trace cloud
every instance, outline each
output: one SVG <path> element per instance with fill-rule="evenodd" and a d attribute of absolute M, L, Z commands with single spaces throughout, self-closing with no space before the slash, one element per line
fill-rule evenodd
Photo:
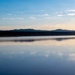
<path fill-rule="evenodd" d="M 16 16 L 16 14 L 13 14 L 9 13 L 4 16 L 10 16 L 11 17 L 12 16 Z"/>
<path fill-rule="evenodd" d="M 49 16 L 49 14 L 45 14 L 42 16 Z"/>
<path fill-rule="evenodd" d="M 31 19 L 37 19 L 34 17 L 28 17 Z"/>
<path fill-rule="evenodd" d="M 1 18 L 4 20 L 14 20 L 16 18 Z"/>
<path fill-rule="evenodd" d="M 43 12 L 48 11 L 46 10 L 40 10 Z"/>
<path fill-rule="evenodd" d="M 20 18 L 22 17 L 18 18 L 1 18 L 4 20 L 16 20 L 14 19 L 19 20 L 24 20 L 24 18 Z"/>
<path fill-rule="evenodd" d="M 75 10 L 68 10 L 68 12 L 75 12 Z"/>
<path fill-rule="evenodd" d="M 64 15 L 60 14 L 56 16 L 62 17 Z"/>
<path fill-rule="evenodd" d="M 16 19 L 23 20 L 24 20 L 24 18 L 18 18 Z"/>
<path fill-rule="evenodd" d="M 75 16 L 75 13 L 69 13 L 66 15 L 71 16 Z"/>

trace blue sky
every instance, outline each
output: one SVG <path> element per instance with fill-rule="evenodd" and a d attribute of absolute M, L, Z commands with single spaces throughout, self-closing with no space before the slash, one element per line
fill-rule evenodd
<path fill-rule="evenodd" d="M 75 24 L 74 20 L 75 22 L 75 0 L 0 0 L 0 29 L 9 29 L 24 28 L 28 28 L 43 29 L 50 29 L 48 30 L 61 28 L 64 29 L 74 29 L 75 27 L 74 22 Z"/>

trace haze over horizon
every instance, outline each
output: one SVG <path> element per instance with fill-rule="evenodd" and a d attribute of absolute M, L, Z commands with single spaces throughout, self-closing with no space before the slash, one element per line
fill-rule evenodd
<path fill-rule="evenodd" d="M 4 29 L 4 30 L 8 29 L 6 30 L 15 29 L 25 29 L 27 28 L 34 29 L 49 30 L 60 29 L 75 30 L 75 0 L 0 0 L 0 30 Z"/>

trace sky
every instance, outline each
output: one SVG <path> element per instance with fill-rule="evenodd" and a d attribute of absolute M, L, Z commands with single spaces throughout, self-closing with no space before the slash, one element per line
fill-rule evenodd
<path fill-rule="evenodd" d="M 75 0 L 0 0 L 0 30 L 3 29 L 24 29 L 28 28 L 47 30 L 62 29 L 64 29 L 75 30 Z"/>

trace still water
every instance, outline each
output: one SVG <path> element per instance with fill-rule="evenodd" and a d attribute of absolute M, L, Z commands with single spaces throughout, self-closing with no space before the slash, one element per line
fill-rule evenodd
<path fill-rule="evenodd" d="M 18 37 L 0 38 L 0 75 L 75 75 L 75 36 L 61 36 L 63 37 L 57 36 L 53 36 L 55 37 L 49 36 L 50 37 L 45 36 L 47 37 Z"/>

